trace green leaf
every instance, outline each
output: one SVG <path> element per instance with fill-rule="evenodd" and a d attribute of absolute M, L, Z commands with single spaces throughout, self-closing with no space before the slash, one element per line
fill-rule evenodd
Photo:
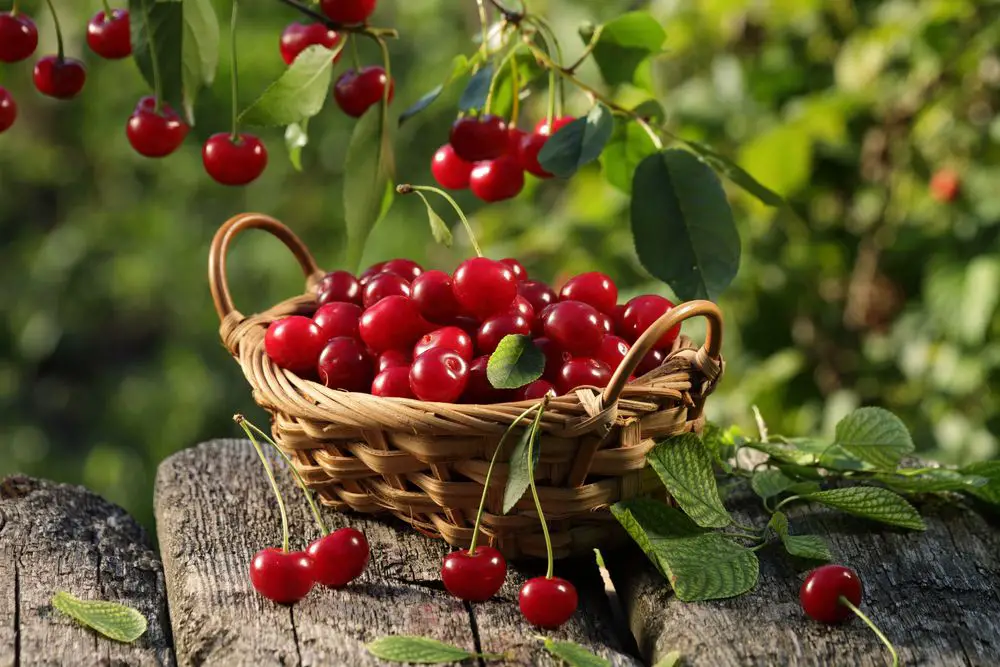
<path fill-rule="evenodd" d="M 64 591 L 59 591 L 53 597 L 51 602 L 54 607 L 84 625 L 111 639 L 122 642 L 133 642 L 147 631 L 147 620 L 140 612 L 128 606 L 113 602 L 96 600 L 81 600 Z"/>
<path fill-rule="evenodd" d="M 967 474 L 985 477 L 988 481 L 986 485 L 980 487 L 965 489 L 966 492 L 986 502 L 993 504 L 1000 505 L 1000 461 L 987 461 L 970 464 L 962 468 L 961 472 Z"/>
<path fill-rule="evenodd" d="M 269 86 L 258 99 L 240 114 L 239 121 L 243 124 L 259 126 L 289 125 L 314 116 L 320 112 L 329 96 L 335 58 L 346 40 L 341 40 L 333 50 L 317 45 L 310 46 L 304 50 L 276 81 Z"/>
<path fill-rule="evenodd" d="M 631 219 L 636 251 L 644 267 L 654 276 L 669 284 L 680 299 L 716 299 L 737 274 L 740 258 L 740 241 L 729 205 L 717 176 L 691 153 L 683 150 L 671 149 L 648 157 L 640 163 L 634 176 Z"/>
<path fill-rule="evenodd" d="M 492 81 L 494 69 L 492 63 L 487 63 L 472 75 L 461 96 L 458 105 L 459 111 L 466 112 L 482 109 L 485 105 L 488 95 L 491 81 Z"/>
<path fill-rule="evenodd" d="M 817 456 L 810 452 L 804 452 L 794 447 L 781 445 L 773 443 L 766 443 L 754 441 L 748 441 L 743 444 L 747 447 L 766 453 L 771 458 L 786 463 L 802 466 L 815 465 L 818 461 Z"/>
<path fill-rule="evenodd" d="M 895 468 L 903 457 L 914 451 L 914 444 L 906 427 L 898 417 L 885 409 L 874 407 L 864 407 L 853 411 L 837 424 L 835 434 L 836 443 L 849 454 L 880 468 Z"/>
<path fill-rule="evenodd" d="M 603 25 L 601 33 L 593 52 L 593 56 L 604 79 L 611 86 L 636 82 L 638 69 L 649 57 L 661 52 L 666 38 L 666 32 L 653 16 L 646 12 L 636 11 L 623 14 L 614 20 Z"/>
<path fill-rule="evenodd" d="M 881 474 L 876 475 L 871 478 L 898 492 L 909 493 L 929 493 L 951 491 L 968 491 L 989 485 L 990 479 L 986 477 L 969 474 L 944 468 L 927 470 L 916 475 L 895 474 L 897 475 Z"/>
<path fill-rule="evenodd" d="M 460 54 L 453 59 L 451 72 L 445 82 L 430 90 L 404 111 L 400 114 L 399 123 L 401 125 L 406 121 L 429 107 L 455 79 L 469 71 L 472 65 L 472 61 L 465 56 Z"/>
<path fill-rule="evenodd" d="M 545 409 L 540 407 L 530 428 L 525 430 L 511 454 L 509 462 L 509 471 L 503 497 L 503 514 L 508 514 L 522 497 L 529 486 L 532 478 L 532 471 L 537 468 L 540 457 L 540 446 L 536 446 L 535 442 L 541 417 Z"/>
<path fill-rule="evenodd" d="M 669 652 L 654 665 L 654 667 L 677 667 L 681 664 L 682 656 L 680 652 L 675 650 Z"/>
<path fill-rule="evenodd" d="M 176 110 L 185 109 L 183 62 L 184 58 L 185 4 L 179 0 L 129 0 L 130 26 L 133 58 L 150 89 L 155 90 L 153 71 L 153 57 L 157 61 L 160 77 L 162 98 Z M 155 49 L 155 55 L 150 48 L 150 35 Z"/>
<path fill-rule="evenodd" d="M 218 19 L 212 4 L 211 0 L 183 0 L 183 18 L 182 81 L 184 108 L 187 116 L 193 123 L 195 101 L 201 89 L 211 87 L 214 82 L 219 58 L 220 29 Z"/>
<path fill-rule="evenodd" d="M 392 182 L 395 176 L 394 137 L 397 124 L 391 117 L 391 110 L 383 103 L 370 108 L 357 123 L 348 146 L 345 163 L 344 192 L 344 204 L 347 233 L 346 261 L 349 266 L 358 266 L 366 242 L 372 230 L 391 205 L 393 194 Z"/>
<path fill-rule="evenodd" d="M 783 543 L 787 552 L 794 556 L 816 560 L 829 561 L 834 560 L 824 539 L 816 535 L 798 535 L 794 536 L 789 534 L 789 524 L 787 516 L 781 512 L 774 512 L 768 526 L 774 530 Z"/>
<path fill-rule="evenodd" d="M 609 183 L 627 194 L 631 194 L 634 174 L 639 164 L 647 157 L 658 152 L 649 134 L 637 123 L 626 119 L 619 119 L 616 123 L 611 139 L 601 155 L 601 163 L 604 174 Z"/>
<path fill-rule="evenodd" d="M 475 657 L 476 653 L 433 639 L 424 637 L 399 635 L 379 638 L 366 646 L 367 650 L 375 657 L 392 662 L 426 664 L 436 664 L 456 662 Z"/>
<path fill-rule="evenodd" d="M 572 642 L 562 641 L 556 641 L 548 638 L 544 640 L 544 648 L 554 657 L 562 661 L 571 667 L 610 667 L 610 661 L 594 654 L 582 646 Z"/>
<path fill-rule="evenodd" d="M 559 130 L 545 142 L 538 156 L 539 162 L 545 170 L 561 178 L 569 178 L 581 168 L 599 157 L 610 139 L 614 128 L 614 120 L 611 112 L 605 105 L 597 103 L 585 117 L 578 118 Z"/>
<path fill-rule="evenodd" d="M 545 71 L 528 51 L 522 51 L 515 54 L 502 70 L 497 74 L 491 106 L 491 113 L 504 117 L 509 117 L 512 111 L 514 95 L 514 83 L 512 71 L 516 66 L 518 73 L 517 81 L 519 90 L 523 90 Z"/>
<path fill-rule="evenodd" d="M 714 473 L 712 456 L 697 434 L 685 433 L 668 439 L 657 445 L 647 455 L 648 461 L 678 504 L 699 526 L 720 528 L 731 524 L 733 520 L 721 502 Z"/>
<path fill-rule="evenodd" d="M 803 498 L 861 517 L 887 524 L 917 530 L 925 530 L 926 526 L 918 511 L 902 497 L 890 490 L 876 487 L 863 487 L 862 486 L 827 490 L 803 495 Z"/>
<path fill-rule="evenodd" d="M 767 499 L 778 495 L 786 491 L 791 487 L 795 485 L 795 480 L 788 477 L 778 469 L 763 469 L 754 473 L 751 479 L 751 487 L 756 494 L 763 499 Z"/>
<path fill-rule="evenodd" d="M 604 560 L 603 555 L 599 548 L 594 548 L 595 558 L 597 564 L 599 568 L 603 568 L 606 569 L 606 565 Z"/>
<path fill-rule="evenodd" d="M 451 230 L 443 220 L 436 212 L 431 205 L 424 194 L 418 190 L 413 190 L 423 202 L 427 211 L 431 230 L 435 241 L 450 248 L 454 240 Z"/>
<path fill-rule="evenodd" d="M 766 205 L 774 207 L 782 206 L 785 202 L 782 197 L 762 184 L 741 167 L 723 155 L 718 153 L 708 146 L 699 142 L 687 140 L 685 144 L 717 172 L 721 174 Z"/>
<path fill-rule="evenodd" d="M 302 172 L 302 167 L 301 158 L 302 150 L 308 143 L 308 119 L 303 119 L 301 122 L 288 125 L 285 132 L 285 142 L 290 161 L 296 171 Z"/>
<path fill-rule="evenodd" d="M 487 367 L 487 377 L 493 387 L 500 389 L 516 389 L 531 383 L 541 377 L 545 364 L 545 356 L 534 344 L 530 336 L 524 335 L 508 335 L 503 338 L 497 348 L 490 357 Z"/>

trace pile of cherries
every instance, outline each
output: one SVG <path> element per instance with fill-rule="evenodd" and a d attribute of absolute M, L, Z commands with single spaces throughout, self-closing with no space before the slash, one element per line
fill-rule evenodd
<path fill-rule="evenodd" d="M 552 174 L 542 168 L 538 159 L 540 151 L 550 137 L 575 119 L 571 117 L 558 117 L 549 122 L 544 119 L 537 123 L 533 132 L 528 133 L 508 124 L 500 117 L 488 114 L 477 116 L 466 116 L 456 120 L 451 129 L 449 142 L 437 151 L 432 160 L 432 172 L 437 182 L 444 188 L 455 190 L 469 189 L 480 199 L 486 202 L 496 202 L 517 196 L 524 187 L 524 173 L 528 172 L 540 178 L 551 178 Z"/>
<path fill-rule="evenodd" d="M 543 282 L 530 280 L 518 260 L 477 257 L 464 261 L 452 275 L 436 270 L 426 270 L 411 260 L 397 259 L 376 264 L 357 277 L 346 271 L 329 272 L 316 287 L 319 307 L 312 318 L 295 314 L 272 322 L 265 335 L 265 352 L 276 365 L 308 379 L 317 379 L 329 388 L 389 397 L 412 398 L 434 402 L 495 403 L 566 394 L 581 386 L 605 387 L 635 340 L 674 304 L 658 295 L 642 295 L 618 305 L 618 290 L 609 276 L 595 271 L 573 277 L 557 292 Z M 506 335 L 529 335 L 546 358 L 543 377 L 517 390 L 494 389 L 487 377 L 488 359 Z M 637 367 L 638 376 L 659 366 L 679 333 L 679 325 L 663 336 Z"/>

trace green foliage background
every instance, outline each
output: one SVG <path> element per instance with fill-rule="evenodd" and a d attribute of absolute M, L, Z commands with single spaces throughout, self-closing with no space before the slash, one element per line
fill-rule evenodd
<path fill-rule="evenodd" d="M 963 462 L 996 455 L 1000 408 L 992 389 L 1000 374 L 1000 200 L 996 109 L 1000 100 L 1000 6 L 994 0 L 698 0 L 655 0 L 650 9 L 666 26 L 668 50 L 635 85 L 613 91 L 622 103 L 640 103 L 654 89 L 676 134 L 711 144 L 790 200 L 789 208 L 769 209 L 731 188 L 745 257 L 737 281 L 725 298 L 727 376 L 709 405 L 712 419 L 751 426 L 750 405 L 758 405 L 774 431 L 793 434 L 830 432 L 839 418 L 858 404 L 880 404 L 902 415 L 920 449 L 944 461 Z M 204 439 L 238 435 L 229 417 L 240 410 L 263 422 L 237 365 L 221 347 L 205 276 L 208 243 L 227 217 L 250 209 L 269 213 L 291 224 L 327 268 L 337 267 L 343 245 L 342 166 L 352 122 L 331 107 L 311 123 L 304 174 L 294 174 L 284 154 L 281 130 L 264 131 L 272 162 L 263 179 L 245 190 L 217 187 L 202 171 L 199 146 L 204 137 L 228 127 L 228 62 L 225 53 L 215 88 L 198 101 L 198 125 L 180 153 L 162 162 L 134 155 L 124 137 L 124 120 L 145 88 L 133 62 L 102 63 L 86 50 L 82 26 L 100 3 L 59 2 L 69 55 L 85 54 L 90 77 L 83 96 L 66 104 L 39 98 L 30 85 L 30 63 L 3 67 L 0 76 L 21 104 L 21 118 L 0 140 L 0 474 L 16 471 L 86 484 L 122 504 L 151 525 L 152 480 L 159 460 Z M 518 200 L 484 208 L 467 196 L 460 197 L 491 257 L 519 256 L 534 275 L 548 280 L 598 267 L 616 277 L 625 292 L 666 291 L 643 274 L 631 246 L 627 197 L 609 186 L 594 165 L 567 182 L 532 183 Z M 444 78 L 456 53 L 471 53 L 478 24 L 473 0 L 382 0 L 376 23 L 400 27 L 402 38 L 391 45 L 398 105 L 408 105 Z M 248 313 L 303 289 L 295 264 L 279 243 L 259 233 L 241 238 L 231 256 L 230 279 L 237 305 Z M 419 200 L 401 199 L 375 232 L 365 260 L 405 256 L 449 270 L 470 250 L 458 228 L 452 251 L 434 245 Z M 246 2 L 239 34 L 244 106 L 283 70 L 276 42 L 282 26 L 297 16 L 276 2 Z M 446 139 L 460 85 L 400 130 L 399 178 L 416 183 L 430 183 L 429 157 Z M 576 29 L 650 3 L 618 0 L 528 0 L 554 22 L 571 59 L 583 49 Z M 950 206 L 932 200 L 927 185 L 933 171 L 948 166 L 962 174 L 962 196 Z M 21 4 L 39 20 L 43 51 L 55 52 L 54 32 L 38 1 Z M 526 108 L 532 122 L 544 113 L 544 95 L 534 95 Z M 585 113 L 589 101 L 574 94 L 568 108 Z M 600 74 L 589 64 L 580 76 L 596 83 Z M 362 43 L 362 58 L 375 63 L 378 53 Z M 218 1 L 221 23 L 227 24 L 228 3 Z"/>

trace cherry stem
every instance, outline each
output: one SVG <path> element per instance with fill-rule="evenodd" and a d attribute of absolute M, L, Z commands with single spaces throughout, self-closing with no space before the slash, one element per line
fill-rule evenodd
<path fill-rule="evenodd" d="M 393 38 L 398 38 L 398 31 L 390 28 L 378 28 L 361 25 L 347 26 L 329 20 L 326 16 L 295 0 L 280 0 L 278 1 L 293 8 L 331 30 L 341 32 L 359 34 L 375 40 L 380 37 Z"/>
<path fill-rule="evenodd" d="M 12 7 L 10 12 L 10 16 L 15 17 L 18 15 L 18 8 L 19 0 L 13 0 Z"/>
<path fill-rule="evenodd" d="M 539 404 L 540 408 L 532 425 L 529 441 L 527 457 L 528 461 L 529 485 L 540 521 L 546 546 L 548 563 L 546 576 L 547 580 L 553 578 L 554 564 L 553 550 L 550 536 L 540 500 L 537 491 L 534 479 L 534 451 L 540 422 L 550 398 L 546 395 Z"/>
<path fill-rule="evenodd" d="M 112 19 L 114 12 L 110 5 L 108 0 L 102 0 L 102 4 L 104 8 L 105 17 L 106 21 L 110 21 Z"/>
<path fill-rule="evenodd" d="M 497 84 L 505 68 L 509 62 L 512 62 L 512 68 L 516 69 L 517 65 L 512 59 L 516 52 L 518 45 L 516 45 L 509 50 L 496 66 L 491 80 L 483 110 L 484 115 L 490 113 Z M 515 89 L 515 98 L 518 92 Z"/>
<path fill-rule="evenodd" d="M 590 56 L 593 52 L 599 40 L 603 30 L 603 24 L 596 27 L 594 32 L 584 50 L 573 64 L 565 68 L 567 72 L 574 73 Z"/>
<path fill-rule="evenodd" d="M 351 35 L 349 38 L 351 45 L 352 57 L 352 61 L 356 72 L 360 72 L 361 68 L 362 68 L 359 56 L 356 37 L 355 35 Z"/>
<path fill-rule="evenodd" d="M 309 505 L 315 520 L 323 536 L 328 535 L 329 531 L 324 522 L 310 490 L 291 459 L 271 437 L 271 436 L 248 420 L 243 415 L 239 414 L 233 418 L 249 435 L 248 427 L 261 436 L 283 459 L 295 478 Z"/>
<path fill-rule="evenodd" d="M 377 36 L 376 40 L 380 48 L 386 80 L 383 93 L 383 127 L 387 124 L 388 113 L 386 113 L 388 107 L 390 95 L 392 91 L 393 87 L 390 56 L 387 43 L 381 38 Z"/>
<path fill-rule="evenodd" d="M 286 553 L 289 551 L 289 534 L 288 519 L 284 501 L 271 466 L 259 444 L 251 432 L 248 429 L 247 434 L 261 461 L 271 485 L 279 506 L 282 524 L 282 551 Z"/>
<path fill-rule="evenodd" d="M 512 100 L 510 126 L 516 127 L 519 119 L 520 107 L 520 73 L 516 58 L 511 60 Z"/>
<path fill-rule="evenodd" d="M 551 25 L 543 18 L 537 15 L 531 17 L 531 21 L 537 26 L 539 32 L 546 44 L 546 49 L 551 56 L 553 49 L 558 60 L 558 68 L 561 72 L 569 69 L 562 66 L 564 59 L 561 45 Z M 565 88 L 561 79 L 558 83 L 558 97 L 556 103 L 556 115 L 561 116 L 563 111 L 563 107 L 565 96 Z"/>
<path fill-rule="evenodd" d="M 148 0 L 143 0 L 142 5 L 144 27 L 146 32 L 148 51 L 149 51 L 153 78 L 155 102 L 154 111 L 159 114 L 162 108 L 162 84 L 161 75 L 158 57 L 149 15 Z"/>
<path fill-rule="evenodd" d="M 470 223 L 459 205 L 449 194 L 440 189 L 430 186 L 423 186 L 403 184 L 396 187 L 396 192 L 402 195 L 411 194 L 415 192 L 432 192 L 446 199 L 457 213 L 470 239 L 472 245 L 478 257 L 482 257 L 483 253 L 473 232 Z"/>
<path fill-rule="evenodd" d="M 503 434 L 492 456 L 487 472 L 484 483 L 484 487 L 474 526 L 472 539 L 468 551 L 470 556 L 474 554 L 478 538 L 481 521 L 485 506 L 486 499 L 490 485 L 491 476 L 499 453 L 510 436 L 518 424 L 541 404 L 536 404 L 523 411 L 512 423 Z"/>
<path fill-rule="evenodd" d="M 481 31 L 481 41 L 480 52 L 484 57 L 488 55 L 488 45 L 489 39 L 487 15 L 484 0 L 477 0 L 478 9 Z"/>
<path fill-rule="evenodd" d="M 46 0 L 47 5 L 53 18 L 57 38 L 58 52 L 58 59 L 61 63 L 64 59 L 64 42 L 58 15 L 52 2 L 52 0 Z"/>
<path fill-rule="evenodd" d="M 898 654 L 894 646 L 891 642 L 871 619 L 862 611 L 844 596 L 840 595 L 837 601 L 848 608 L 856 615 L 871 629 L 887 648 L 892 658 L 892 667 L 898 667 L 899 663 L 899 659 Z"/>
<path fill-rule="evenodd" d="M 236 39 L 237 33 L 238 5 L 238 0 L 233 0 L 232 6 L 230 46 L 231 54 L 231 77 L 232 127 L 231 140 L 235 143 L 239 141 L 238 124 L 238 104 L 239 94 L 238 75 L 237 52 L 237 43 Z"/>

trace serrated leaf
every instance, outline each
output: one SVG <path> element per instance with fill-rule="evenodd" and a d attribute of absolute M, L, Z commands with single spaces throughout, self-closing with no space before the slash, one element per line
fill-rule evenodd
<path fill-rule="evenodd" d="M 610 667 L 610 661 L 594 654 L 584 647 L 572 642 L 562 641 L 555 641 L 551 639 L 545 639 L 544 644 L 545 649 L 554 657 L 562 661 L 571 667 Z"/>
<path fill-rule="evenodd" d="M 681 664 L 682 656 L 680 652 L 675 650 L 669 652 L 654 665 L 654 667 L 677 667 Z"/>
<path fill-rule="evenodd" d="M 346 263 L 350 266 L 358 266 L 366 242 L 373 228 L 386 213 L 391 205 L 394 195 L 392 184 L 395 174 L 394 138 L 397 124 L 393 118 L 391 108 L 382 103 L 371 107 L 357 123 L 351 137 L 346 156 L 344 171 L 344 209 L 347 232 Z"/>
<path fill-rule="evenodd" d="M 699 142 L 689 140 L 683 142 L 717 172 L 725 176 L 735 184 L 768 206 L 777 207 L 781 206 L 785 203 L 782 197 L 762 184 L 744 169 L 722 154 L 718 153 L 708 146 Z"/>
<path fill-rule="evenodd" d="M 301 122 L 288 125 L 285 132 L 285 144 L 289 155 L 289 159 L 295 170 L 301 172 L 302 168 L 301 158 L 302 150 L 308 143 L 308 119 L 303 119 Z"/>
<path fill-rule="evenodd" d="M 130 27 L 133 59 L 151 90 L 155 89 L 153 70 L 153 57 L 157 61 L 161 85 L 161 94 L 164 100 L 177 110 L 185 109 L 184 90 L 184 3 L 179 0 L 129 0 Z M 151 42 L 155 49 L 155 55 L 150 48 Z"/>
<path fill-rule="evenodd" d="M 962 473 L 985 477 L 989 480 L 986 485 L 980 487 L 965 489 L 966 492 L 988 503 L 1000 505 L 1000 461 L 985 461 L 971 464 L 964 466 L 961 470 Z"/>
<path fill-rule="evenodd" d="M 481 109 L 485 106 L 494 72 L 494 68 L 492 63 L 487 63 L 474 73 L 467 84 L 459 100 L 458 107 L 460 112 L 468 112 Z"/>
<path fill-rule="evenodd" d="M 320 112 L 329 96 L 335 57 L 342 50 L 345 40 L 341 40 L 332 51 L 320 45 L 312 45 L 302 51 L 284 73 L 265 90 L 258 99 L 240 114 L 239 121 L 244 124 L 259 126 L 289 125 L 314 116 Z"/>
<path fill-rule="evenodd" d="M 453 59 L 452 64 L 452 68 L 447 79 L 443 82 L 426 93 L 403 112 L 400 115 L 398 123 L 401 125 L 406 121 L 429 107 L 456 78 L 469 71 L 473 62 L 465 56 L 460 54 Z"/>
<path fill-rule="evenodd" d="M 536 442 L 539 423 L 544 410 L 540 407 L 530 427 L 524 431 L 511 454 L 509 462 L 509 471 L 502 502 L 503 515 L 506 515 L 517 504 L 529 487 L 533 472 L 537 467 L 540 457 L 540 447 Z"/>
<path fill-rule="evenodd" d="M 656 147 L 647 132 L 636 122 L 626 119 L 617 119 L 611 139 L 601 155 L 601 164 L 605 177 L 610 184 L 627 194 L 631 194 L 634 174 L 637 167 L 647 157 L 657 152 Z"/>
<path fill-rule="evenodd" d="M 669 285 L 682 300 L 702 299 L 716 300 L 737 274 L 741 251 L 740 240 L 726 196 L 717 177 L 713 171 L 688 151 L 672 149 L 649 156 L 640 163 L 634 175 L 631 220 L 636 251 L 643 266 L 654 276 Z"/>
<path fill-rule="evenodd" d="M 768 499 L 778 495 L 786 491 L 790 488 L 795 485 L 795 480 L 788 477 L 778 469 L 763 469 L 754 473 L 751 479 L 751 487 L 756 494 L 763 499 Z"/>
<path fill-rule="evenodd" d="M 728 525 L 733 521 L 720 498 L 713 468 L 713 458 L 697 434 L 685 433 L 668 439 L 655 446 L 647 455 L 647 459 L 667 489 L 678 504 L 699 526 L 720 528 Z"/>
<path fill-rule="evenodd" d="M 503 338 L 489 359 L 487 367 L 487 377 L 493 387 L 500 389 L 516 389 L 531 383 L 541 377 L 545 364 L 545 356 L 528 335 L 508 335 Z"/>
<path fill-rule="evenodd" d="M 903 457 L 914 451 L 914 445 L 908 429 L 897 416 L 886 410 L 875 407 L 864 407 L 853 411 L 837 424 L 835 434 L 835 442 L 848 453 L 879 468 L 895 468 Z"/>
<path fill-rule="evenodd" d="M 475 657 L 475 653 L 431 638 L 412 636 L 387 636 L 375 640 L 366 647 L 371 654 L 378 658 L 393 662 L 423 664 L 436 664 L 456 662 Z"/>
<path fill-rule="evenodd" d="M 128 606 L 113 602 L 97 600 L 81 600 L 66 592 L 60 590 L 52 597 L 52 606 L 88 627 L 111 639 L 122 642 L 133 642 L 147 631 L 147 620 L 140 612 Z"/>
<path fill-rule="evenodd" d="M 783 512 L 775 512 L 772 516 L 768 526 L 774 530 L 781 540 L 787 552 L 794 556 L 816 560 L 831 561 L 833 557 L 824 539 L 816 535 L 790 535 L 788 518 Z"/>
<path fill-rule="evenodd" d="M 661 52 L 666 38 L 666 32 L 650 13 L 638 11 L 623 14 L 614 20 L 603 25 L 601 33 L 593 52 L 593 56 L 604 79 L 610 85 L 635 83 L 637 79 L 637 70 L 649 57 Z"/>
<path fill-rule="evenodd" d="M 601 103 L 594 106 L 586 117 L 578 118 L 559 130 L 545 142 L 538 156 L 539 163 L 546 171 L 561 178 L 569 178 L 581 168 L 599 157 L 610 139 L 614 128 L 614 121 L 611 111 Z"/>
<path fill-rule="evenodd" d="M 925 471 L 917 475 L 894 475 L 882 474 L 876 475 L 871 478 L 898 492 L 909 493 L 929 493 L 949 491 L 968 491 L 987 486 L 990 481 L 987 477 L 963 473 L 955 470 L 942 468 Z"/>
<path fill-rule="evenodd" d="M 219 59 L 220 28 L 217 16 L 211 0 L 183 0 L 183 20 L 182 81 L 184 108 L 188 119 L 193 123 L 195 101 L 200 90 L 211 86 L 214 82 Z"/>
<path fill-rule="evenodd" d="M 863 487 L 862 486 L 827 490 L 803 495 L 803 498 L 861 517 L 887 524 L 917 530 L 925 530 L 926 526 L 918 511 L 902 497 L 890 490 L 876 487 Z"/>

